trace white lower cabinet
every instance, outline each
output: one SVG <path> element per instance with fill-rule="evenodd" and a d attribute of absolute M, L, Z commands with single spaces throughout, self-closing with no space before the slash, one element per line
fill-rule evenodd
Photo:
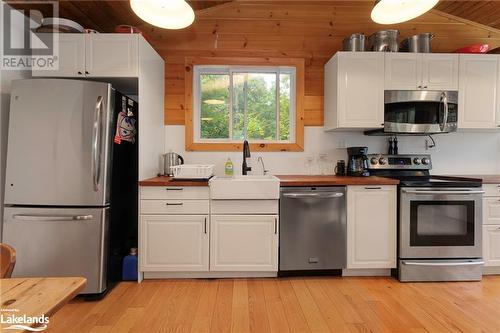
<path fill-rule="evenodd" d="M 141 270 L 148 271 L 207 271 L 209 267 L 209 225 L 208 216 L 204 215 L 141 215 L 140 222 L 141 242 L 144 246 L 139 253 L 141 265 Z"/>
<path fill-rule="evenodd" d="M 211 215 L 210 246 L 210 270 L 215 271 L 277 271 L 278 267 L 278 215 Z"/>
<path fill-rule="evenodd" d="M 483 225 L 483 259 L 485 263 L 485 266 L 500 266 L 500 225 Z"/>
<path fill-rule="evenodd" d="M 396 186 L 348 186 L 347 193 L 347 269 L 361 268 L 365 269 L 396 268 L 396 249 L 397 195 Z"/>

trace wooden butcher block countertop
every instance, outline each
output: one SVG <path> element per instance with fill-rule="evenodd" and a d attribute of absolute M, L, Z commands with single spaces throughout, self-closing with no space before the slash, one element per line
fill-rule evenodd
<path fill-rule="evenodd" d="M 175 180 L 171 177 L 167 176 L 159 176 L 157 177 L 151 178 L 139 181 L 139 186 L 208 186 L 208 180 Z"/>
<path fill-rule="evenodd" d="M 363 177 L 341 176 L 327 175 L 277 175 L 276 177 L 280 179 L 281 186 L 329 186 L 360 185 L 399 185 L 399 180 L 375 176 Z"/>
<path fill-rule="evenodd" d="M 393 179 L 373 176 L 365 177 L 339 176 L 329 175 L 279 175 L 275 176 L 280 180 L 280 186 L 334 186 L 357 185 L 398 185 L 400 181 Z M 208 180 L 175 180 L 171 177 L 165 176 L 156 177 L 140 181 L 139 186 L 208 186 Z"/>

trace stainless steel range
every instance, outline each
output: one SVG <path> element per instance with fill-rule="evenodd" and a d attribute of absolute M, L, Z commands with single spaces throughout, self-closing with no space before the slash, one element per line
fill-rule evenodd
<path fill-rule="evenodd" d="M 430 155 L 369 155 L 370 174 L 400 179 L 398 214 L 398 275 L 400 281 L 457 281 L 480 280 L 482 276 L 482 254 L 481 241 L 482 213 L 482 184 L 480 179 L 429 175 L 432 164 Z"/>

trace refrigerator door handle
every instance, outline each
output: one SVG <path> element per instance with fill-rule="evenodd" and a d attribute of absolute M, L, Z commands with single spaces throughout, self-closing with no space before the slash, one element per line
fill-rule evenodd
<path fill-rule="evenodd" d="M 101 123 L 100 125 L 102 106 L 103 98 L 102 96 L 98 96 L 96 103 L 95 109 L 93 130 L 92 141 L 92 169 L 93 183 L 94 191 L 97 192 L 99 191 L 100 169 L 100 155 L 101 127 Z"/>
<path fill-rule="evenodd" d="M 64 215 L 66 216 L 60 215 L 55 216 L 41 215 L 18 214 L 14 214 L 16 215 L 13 215 L 13 219 L 25 221 L 67 221 L 71 220 L 80 221 L 90 220 L 94 219 L 94 215 Z"/>

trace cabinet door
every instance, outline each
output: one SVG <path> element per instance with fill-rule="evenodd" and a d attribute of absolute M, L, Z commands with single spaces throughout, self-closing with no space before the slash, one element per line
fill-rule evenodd
<path fill-rule="evenodd" d="M 278 223 L 277 216 L 253 215 L 211 215 L 210 265 L 211 271 L 277 271 L 278 267 Z"/>
<path fill-rule="evenodd" d="M 397 213 L 396 198 L 396 186 L 348 186 L 347 197 L 347 268 L 396 268 L 396 217 Z"/>
<path fill-rule="evenodd" d="M 485 262 L 485 266 L 500 266 L 500 225 L 484 225 L 483 228 L 483 258 Z"/>
<path fill-rule="evenodd" d="M 430 90 L 458 90 L 458 54 L 421 54 L 422 62 L 422 88 Z"/>
<path fill-rule="evenodd" d="M 208 226 L 208 216 L 158 215 L 141 215 L 140 220 L 140 250 L 139 252 L 142 271 L 208 271 L 209 245 Z"/>
<path fill-rule="evenodd" d="M 499 224 L 500 226 L 500 197 L 484 197 L 483 202 L 483 224 Z"/>
<path fill-rule="evenodd" d="M 499 55 L 459 55 L 459 105 L 458 128 L 467 129 L 496 128 L 499 124 L 499 100 L 500 89 L 499 80 L 500 74 Z"/>
<path fill-rule="evenodd" d="M 420 54 L 414 53 L 389 53 L 385 55 L 385 90 L 415 90 L 422 87 L 421 66 L 421 59 Z"/>
<path fill-rule="evenodd" d="M 86 75 L 90 77 L 138 77 L 138 34 L 88 34 L 86 37 Z"/>
<path fill-rule="evenodd" d="M 379 128 L 383 126 L 384 118 L 384 54 L 381 52 L 339 52 L 338 77 L 338 128 Z"/>
<path fill-rule="evenodd" d="M 58 54 L 57 69 L 53 70 L 33 70 L 31 74 L 35 77 L 84 77 L 85 65 L 85 34 L 72 34 L 70 33 L 66 34 L 60 33 L 62 34 L 56 34 L 56 38 L 55 42 L 58 46 Z M 47 34 L 37 34 L 42 40 L 44 35 L 49 35 Z"/>

